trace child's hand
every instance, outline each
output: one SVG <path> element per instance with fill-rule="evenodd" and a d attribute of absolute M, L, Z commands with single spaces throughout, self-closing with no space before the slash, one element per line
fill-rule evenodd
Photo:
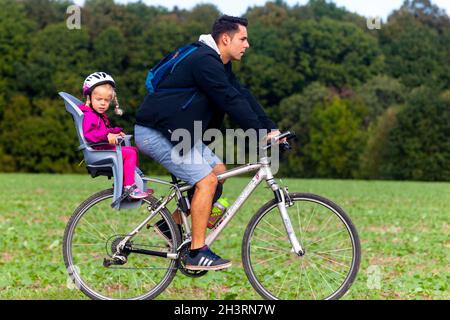
<path fill-rule="evenodd" d="M 123 137 L 126 135 L 124 132 L 120 132 L 119 135 Z"/>
<path fill-rule="evenodd" d="M 120 134 L 116 134 L 110 133 L 107 135 L 108 141 L 109 143 L 114 145 L 118 144 L 117 137 L 121 135 Z"/>

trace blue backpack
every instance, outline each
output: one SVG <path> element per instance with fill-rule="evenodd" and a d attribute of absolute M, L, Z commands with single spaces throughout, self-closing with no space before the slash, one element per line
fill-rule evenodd
<path fill-rule="evenodd" d="M 190 54 L 197 50 L 199 46 L 195 44 L 189 44 L 178 49 L 165 56 L 159 63 L 148 72 L 145 84 L 147 91 L 151 94 L 157 91 L 178 91 L 193 90 L 189 88 L 182 88 L 178 89 L 176 88 L 164 89 L 158 90 L 158 86 L 163 79 L 169 74 L 173 72 L 178 64 Z"/>

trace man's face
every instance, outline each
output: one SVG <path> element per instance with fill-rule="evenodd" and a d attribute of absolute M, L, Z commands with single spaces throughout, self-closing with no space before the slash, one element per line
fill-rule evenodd
<path fill-rule="evenodd" d="M 249 45 L 247 33 L 247 29 L 245 26 L 239 25 L 239 31 L 236 32 L 232 38 L 227 34 L 225 34 L 226 47 L 227 53 L 231 60 L 235 60 L 240 61 Z"/>

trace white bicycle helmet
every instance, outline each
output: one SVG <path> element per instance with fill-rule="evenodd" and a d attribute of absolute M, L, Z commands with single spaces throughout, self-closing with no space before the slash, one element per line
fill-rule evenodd
<path fill-rule="evenodd" d="M 111 76 L 104 72 L 96 72 L 91 74 L 85 79 L 85 80 L 83 84 L 83 93 L 85 96 L 89 95 L 96 86 L 108 83 L 112 85 L 115 89 L 115 82 L 113 78 Z"/>

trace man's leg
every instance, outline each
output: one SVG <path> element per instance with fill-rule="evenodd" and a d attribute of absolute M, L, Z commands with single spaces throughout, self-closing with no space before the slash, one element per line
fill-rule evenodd
<path fill-rule="evenodd" d="M 192 236 L 191 249 L 197 249 L 203 247 L 205 244 L 205 239 L 208 220 L 211 212 L 212 202 L 218 182 L 215 173 L 211 173 L 195 184 L 195 192 L 191 204 L 192 226 Z"/>
<path fill-rule="evenodd" d="M 226 171 L 227 169 L 225 165 L 226 164 L 221 163 L 214 165 L 212 173 L 216 176 Z M 181 214 L 178 208 L 173 212 L 172 216 L 177 224 L 182 224 Z M 223 181 L 218 181 L 218 183 L 224 184 L 225 180 L 221 180 Z M 195 198 L 195 193 L 197 192 L 197 188 L 195 186 L 195 191 L 194 196 Z M 214 192 L 213 195 L 214 197 Z M 192 201 L 194 200 L 193 198 Z"/>
<path fill-rule="evenodd" d="M 225 165 L 226 164 L 220 163 L 218 164 L 216 164 L 213 168 L 213 172 L 216 176 L 226 171 L 227 169 Z M 225 180 L 222 180 L 218 182 L 224 185 Z"/>
<path fill-rule="evenodd" d="M 209 246 L 205 246 L 205 241 L 207 224 L 211 211 L 212 203 L 218 183 L 216 174 L 212 171 L 203 179 L 196 183 L 194 195 L 191 203 L 192 225 L 192 238 L 191 247 L 186 262 L 186 268 L 190 270 L 219 270 L 230 267 L 232 265 L 231 261 L 223 259 L 210 250 Z"/>

